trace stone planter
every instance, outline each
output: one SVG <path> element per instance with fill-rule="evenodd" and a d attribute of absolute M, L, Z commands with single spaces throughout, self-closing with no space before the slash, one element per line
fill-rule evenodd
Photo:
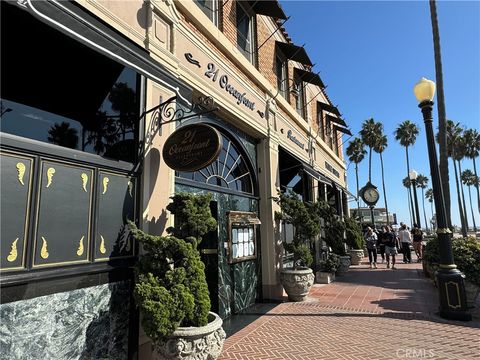
<path fill-rule="evenodd" d="M 286 292 L 289 300 L 298 302 L 305 300 L 314 281 L 313 269 L 307 268 L 299 268 L 295 270 L 292 268 L 281 269 L 280 280 L 282 285 Z"/>
<path fill-rule="evenodd" d="M 427 263 L 427 270 L 430 276 L 429 276 L 432 281 L 434 286 L 437 287 L 437 285 L 436 274 L 435 274 L 439 267 L 438 263 Z"/>
<path fill-rule="evenodd" d="M 364 256 L 364 252 L 363 249 L 350 249 L 351 265 L 359 265 L 361 262 Z"/>
<path fill-rule="evenodd" d="M 340 265 L 336 272 L 336 275 L 340 276 L 345 274 L 348 270 L 351 264 L 350 256 L 340 256 Z"/>
<path fill-rule="evenodd" d="M 217 314 L 210 312 L 208 317 L 210 322 L 205 326 L 201 327 L 179 327 L 165 342 L 152 344 L 155 351 L 156 360 L 164 359 L 169 360 L 177 359 L 188 360 L 212 360 L 217 359 L 220 355 L 226 335 L 222 327 L 223 321 Z"/>
<path fill-rule="evenodd" d="M 480 293 L 480 288 L 478 285 L 474 284 L 467 280 L 464 281 L 465 287 L 466 296 L 467 308 L 471 308 L 475 307 L 476 301 L 477 298 Z"/>
<path fill-rule="evenodd" d="M 328 284 L 334 281 L 335 279 L 335 274 L 333 271 L 332 273 L 328 272 L 318 271 L 317 273 L 316 271 L 315 281 L 316 283 L 323 284 Z"/>

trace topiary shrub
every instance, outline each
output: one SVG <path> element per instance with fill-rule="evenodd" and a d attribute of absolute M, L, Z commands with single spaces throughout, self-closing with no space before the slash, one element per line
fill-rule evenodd
<path fill-rule="evenodd" d="M 467 238 L 460 238 L 452 240 L 452 247 L 454 259 L 454 263 L 457 265 L 458 269 L 464 273 L 467 280 L 476 285 L 480 287 L 480 242 L 471 236 Z"/>
<path fill-rule="evenodd" d="M 290 243 L 283 242 L 284 250 L 293 254 L 293 268 L 296 269 L 301 266 L 310 266 L 314 260 L 310 250 L 310 244 L 320 232 L 320 221 L 318 207 L 318 203 L 305 203 L 293 191 L 288 191 L 280 194 L 275 200 L 279 205 L 282 212 L 275 212 L 275 219 L 284 221 L 289 224 L 293 225 L 293 241 Z"/>
<path fill-rule="evenodd" d="M 167 229 L 170 236 L 154 236 L 147 234 L 140 230 L 131 222 L 130 225 L 133 237 L 142 244 L 146 253 L 140 257 L 135 269 L 136 279 L 134 295 L 142 316 L 142 325 L 146 333 L 154 342 L 161 343 L 180 326 L 205 326 L 208 322 L 208 315 L 211 306 L 204 268 L 197 247 L 204 234 L 216 228 L 216 221 L 211 215 L 209 206 L 211 199 L 211 194 L 198 196 L 187 194 L 179 194 L 172 197 L 173 205 L 166 207 L 176 216 L 175 221 L 180 225 Z"/>
<path fill-rule="evenodd" d="M 352 249 L 359 249 L 359 250 L 364 248 L 365 242 L 364 238 L 362 234 L 361 228 L 359 224 L 355 219 L 350 217 L 351 218 L 345 218 L 344 222 L 345 224 L 346 240 L 346 244 Z"/>
<path fill-rule="evenodd" d="M 340 265 L 340 256 L 336 254 L 332 253 L 329 253 L 327 259 L 323 264 L 322 269 L 323 272 L 335 273 Z"/>
<path fill-rule="evenodd" d="M 438 264 L 440 260 L 439 249 L 439 241 L 437 236 L 433 237 L 431 237 L 427 242 L 425 248 L 424 255 L 423 253 L 423 258 L 426 262 L 431 263 L 436 263 Z"/>

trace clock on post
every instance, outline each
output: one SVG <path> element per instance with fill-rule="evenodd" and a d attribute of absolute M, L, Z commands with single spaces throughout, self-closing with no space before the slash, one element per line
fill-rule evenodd
<path fill-rule="evenodd" d="M 371 207 L 375 206 L 379 199 L 379 193 L 376 186 L 369 182 L 359 191 L 361 197 L 365 203 Z"/>

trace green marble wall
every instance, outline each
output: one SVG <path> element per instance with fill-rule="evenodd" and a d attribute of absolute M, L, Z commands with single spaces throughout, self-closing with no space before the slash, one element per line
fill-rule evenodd
<path fill-rule="evenodd" d="M 186 192 L 200 194 L 209 192 L 213 194 L 213 200 L 217 202 L 218 210 L 217 218 L 218 226 L 218 313 L 223 319 L 241 311 L 254 303 L 259 296 L 258 291 L 258 283 L 260 276 L 260 243 L 259 232 L 257 232 L 257 259 L 242 262 L 234 264 L 228 264 L 226 253 L 225 245 L 228 239 L 227 233 L 228 225 L 227 211 L 239 211 L 258 212 L 258 200 L 245 197 L 200 189 L 193 187 L 180 184 L 176 184 L 175 189 L 176 192 Z"/>

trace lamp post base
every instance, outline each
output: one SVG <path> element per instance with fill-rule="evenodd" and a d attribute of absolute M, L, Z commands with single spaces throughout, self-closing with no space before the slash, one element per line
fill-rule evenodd
<path fill-rule="evenodd" d="M 464 282 L 465 276 L 457 269 L 444 269 L 440 268 L 435 274 L 437 281 L 439 292 L 439 298 L 440 302 L 439 311 L 439 315 L 443 318 L 451 320 L 469 321 L 472 320 L 472 316 L 467 311 L 466 298 Z"/>

